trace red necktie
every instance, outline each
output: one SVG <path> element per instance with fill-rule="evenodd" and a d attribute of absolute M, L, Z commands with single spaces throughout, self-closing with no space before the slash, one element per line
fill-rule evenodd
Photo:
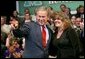
<path fill-rule="evenodd" d="M 46 46 L 46 33 L 45 28 L 46 27 L 42 26 L 42 44 L 45 49 Z"/>

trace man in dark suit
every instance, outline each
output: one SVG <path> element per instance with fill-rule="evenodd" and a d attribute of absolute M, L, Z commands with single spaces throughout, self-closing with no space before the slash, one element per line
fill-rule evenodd
<path fill-rule="evenodd" d="M 22 57 L 25 58 L 48 58 L 48 49 L 51 38 L 51 32 L 50 27 L 49 29 L 47 25 L 46 25 L 48 18 L 49 20 L 49 15 L 46 7 L 40 7 L 36 9 L 35 12 L 36 18 L 36 22 L 28 22 L 30 23 L 27 22 L 23 24 L 20 28 L 16 29 L 16 28 L 18 25 L 17 26 L 15 22 L 15 25 L 15 27 L 14 27 L 13 25 L 12 28 L 13 26 L 15 29 L 13 31 L 14 35 L 20 36 L 19 35 L 20 32 L 25 38 L 25 45 L 24 52 Z"/>

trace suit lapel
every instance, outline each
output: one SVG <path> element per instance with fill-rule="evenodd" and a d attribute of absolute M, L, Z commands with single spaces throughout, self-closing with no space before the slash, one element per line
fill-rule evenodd
<path fill-rule="evenodd" d="M 36 29 L 35 35 L 36 33 L 36 40 L 33 40 L 34 42 L 37 46 L 38 47 L 43 50 L 42 43 L 42 39 L 41 26 L 38 24 L 37 23 L 35 27 L 36 27 L 35 31 Z M 46 26 L 48 30 L 49 35 L 49 39 L 47 43 L 47 48 L 51 39 L 51 31 L 49 27 L 47 26 Z"/>
<path fill-rule="evenodd" d="M 41 29 L 40 25 L 36 23 L 35 27 L 37 28 L 35 28 L 36 32 L 35 30 L 36 37 L 34 41 L 33 39 L 34 42 L 37 46 L 38 47 L 42 49 L 43 49 L 42 46 L 42 36 Z"/>

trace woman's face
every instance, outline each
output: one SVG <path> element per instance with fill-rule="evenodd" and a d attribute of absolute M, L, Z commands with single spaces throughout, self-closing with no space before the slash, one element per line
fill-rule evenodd
<path fill-rule="evenodd" d="M 19 44 L 16 42 L 15 41 L 13 45 L 15 48 L 19 48 Z"/>
<path fill-rule="evenodd" d="M 58 18 L 56 18 L 56 20 L 54 22 L 55 26 L 58 27 L 62 27 L 63 26 L 63 22 Z"/>
<path fill-rule="evenodd" d="M 75 20 L 76 24 L 76 26 L 80 26 L 81 20 L 81 18 L 76 18 L 76 22 Z"/>
<path fill-rule="evenodd" d="M 72 16 L 71 21 L 74 25 L 75 23 L 76 17 L 74 16 Z"/>

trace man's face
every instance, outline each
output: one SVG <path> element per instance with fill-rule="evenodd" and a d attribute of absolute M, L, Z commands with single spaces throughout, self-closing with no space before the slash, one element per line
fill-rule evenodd
<path fill-rule="evenodd" d="M 30 19 L 29 15 L 30 16 L 29 14 L 25 14 L 25 20 L 29 20 Z"/>
<path fill-rule="evenodd" d="M 76 21 L 76 26 L 80 26 L 81 20 L 81 18 L 77 18 Z"/>
<path fill-rule="evenodd" d="M 46 25 L 48 18 L 48 16 L 47 11 L 38 11 L 36 15 L 36 19 L 39 24 L 42 25 Z"/>

